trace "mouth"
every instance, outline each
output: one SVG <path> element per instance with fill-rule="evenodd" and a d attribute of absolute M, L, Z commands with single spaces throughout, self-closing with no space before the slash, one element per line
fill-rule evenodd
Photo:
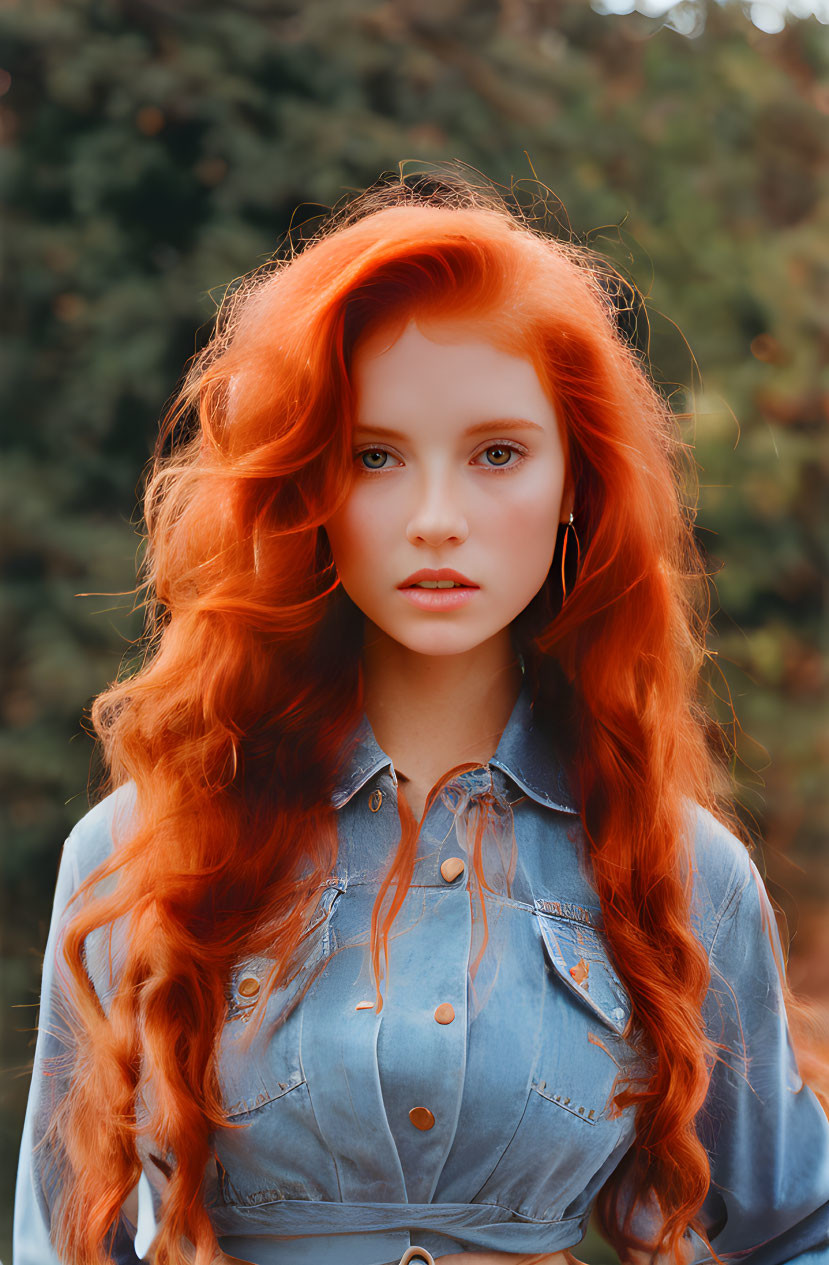
<path fill-rule="evenodd" d="M 420 581 L 413 584 L 401 586 L 407 588 L 439 589 L 468 588 L 475 588 L 478 586 L 457 583 L 453 581 L 431 581 L 426 580 Z"/>

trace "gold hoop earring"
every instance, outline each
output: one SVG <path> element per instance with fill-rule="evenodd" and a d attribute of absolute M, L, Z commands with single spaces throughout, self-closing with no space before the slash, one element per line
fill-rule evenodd
<path fill-rule="evenodd" d="M 565 531 L 562 546 L 561 568 L 562 588 L 562 602 L 566 601 L 568 595 L 566 586 L 565 573 L 565 563 L 567 552 L 567 547 L 571 529 L 575 540 L 576 552 L 576 575 L 577 575 L 580 562 L 580 545 L 577 533 L 574 524 L 574 516 L 572 510 L 569 516 L 569 520 L 565 526 Z"/>

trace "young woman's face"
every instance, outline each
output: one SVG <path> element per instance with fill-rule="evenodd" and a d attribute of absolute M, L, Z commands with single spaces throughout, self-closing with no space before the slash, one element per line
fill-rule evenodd
<path fill-rule="evenodd" d="M 351 368 L 357 403 L 354 437 L 354 477 L 347 500 L 325 525 L 342 586 L 364 615 L 390 637 L 415 652 L 430 655 L 460 654 L 500 633 L 527 606 L 543 584 L 551 565 L 559 522 L 568 520 L 571 503 L 565 498 L 565 457 L 555 413 L 531 362 L 499 350 L 468 325 L 445 324 L 420 327 L 411 321 L 394 343 L 382 329 L 358 345 Z M 447 569 L 470 588 L 411 588 L 419 572 Z"/>

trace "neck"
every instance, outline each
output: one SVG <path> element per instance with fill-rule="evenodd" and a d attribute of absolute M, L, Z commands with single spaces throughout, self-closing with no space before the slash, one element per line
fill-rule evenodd
<path fill-rule="evenodd" d="M 520 691 L 522 678 L 518 655 L 512 645 L 509 627 L 490 640 L 463 653 L 444 656 L 423 655 L 407 649 L 366 620 L 363 657 L 365 712 L 379 745 L 390 756 L 395 767 L 411 780 L 433 785 L 445 771 L 466 761 L 485 763 L 491 758 Z"/>

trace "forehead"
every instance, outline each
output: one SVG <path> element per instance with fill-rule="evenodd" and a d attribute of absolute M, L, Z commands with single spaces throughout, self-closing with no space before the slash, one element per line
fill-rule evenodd
<path fill-rule="evenodd" d="M 352 362 L 352 378 L 357 400 L 357 424 L 380 426 L 394 418 L 402 425 L 435 412 L 447 422 L 455 418 L 460 422 L 520 414 L 541 422 L 555 420 L 552 406 L 531 360 L 492 343 L 484 329 L 467 322 L 418 323 L 413 319 L 405 325 L 378 329 L 357 345 Z"/>

